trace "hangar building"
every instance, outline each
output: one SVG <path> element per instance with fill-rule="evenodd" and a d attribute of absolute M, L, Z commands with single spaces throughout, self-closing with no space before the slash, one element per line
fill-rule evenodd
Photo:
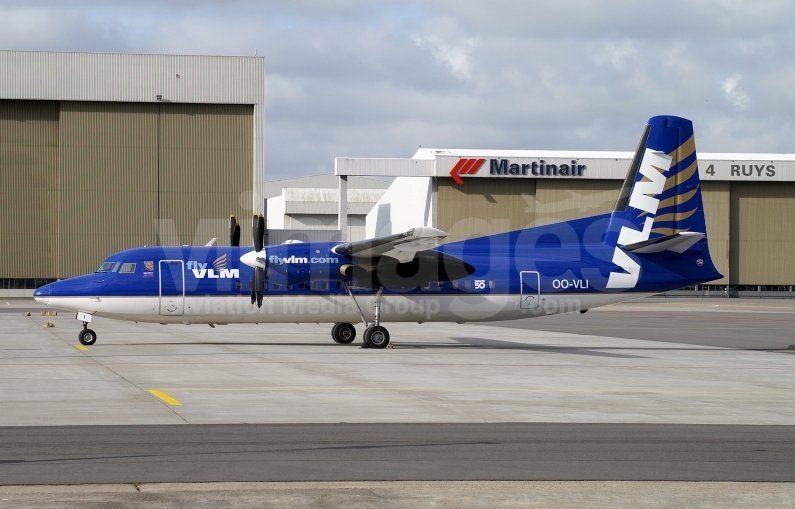
<path fill-rule="evenodd" d="M 219 244 L 229 243 L 226 233 L 230 212 L 248 221 L 253 211 L 262 212 L 263 194 L 264 59 L 260 57 L 235 57 L 0 51 L 0 221 L 0 289 L 38 287 L 44 280 L 68 277 L 92 271 L 107 254 L 135 246 L 202 243 L 216 236 Z M 250 243 L 250 228 L 242 228 L 242 243 Z"/>

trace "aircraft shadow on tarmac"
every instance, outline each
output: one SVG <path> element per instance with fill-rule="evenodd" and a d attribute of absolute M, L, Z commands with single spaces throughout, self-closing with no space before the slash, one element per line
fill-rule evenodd
<path fill-rule="evenodd" d="M 610 350 L 643 352 L 668 351 L 685 351 L 718 352 L 730 350 L 790 353 L 795 353 L 795 343 L 785 348 L 744 348 L 700 346 L 680 347 L 675 342 L 669 347 L 608 347 L 604 346 L 582 347 L 524 343 L 476 337 L 453 337 L 454 343 L 424 342 L 408 342 L 398 341 L 394 343 L 394 349 L 465 349 L 543 351 L 577 355 L 584 355 L 621 358 L 649 358 L 645 356 L 612 352 Z M 249 346 L 288 347 L 303 348 L 310 347 L 351 348 L 357 349 L 356 345 L 340 345 L 329 342 L 310 342 L 276 341 L 264 342 L 226 341 L 173 341 L 152 343 L 144 342 L 131 342 L 99 345 L 104 350 L 115 348 L 137 346 L 197 346 L 201 345 L 214 346 L 233 346 L 242 347 Z M 204 355 L 202 352 L 187 355 Z M 242 352 L 227 352 L 231 354 L 238 354 Z"/>
<path fill-rule="evenodd" d="M 588 348 L 576 347 L 556 346 L 541 344 L 531 344 L 482 338 L 450 338 L 458 343 L 432 343 L 400 342 L 394 343 L 396 349 L 456 349 L 512 350 L 556 352 L 579 355 L 587 355 L 626 358 L 645 358 L 644 356 L 606 352 L 603 350 L 689 350 L 713 350 L 709 348 L 657 348 L 595 347 Z M 239 347 L 254 346 L 314 347 L 345 348 L 352 348 L 356 349 L 356 345 L 338 345 L 326 342 L 222 342 L 217 341 L 209 342 L 187 342 L 159 342 L 155 345 L 166 346 L 196 346 L 200 345 L 215 346 L 235 346 Z M 117 344 L 102 344 L 101 349 L 136 346 L 153 346 L 153 343 L 121 343 Z M 206 355 L 201 353 L 194 353 L 188 355 Z M 238 354 L 242 352 L 229 352 L 229 354 Z"/>

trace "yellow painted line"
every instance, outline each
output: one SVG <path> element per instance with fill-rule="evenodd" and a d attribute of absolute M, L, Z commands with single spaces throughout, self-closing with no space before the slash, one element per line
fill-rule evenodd
<path fill-rule="evenodd" d="M 161 391 L 156 389 L 148 390 L 148 392 L 157 398 L 170 405 L 175 406 L 181 406 L 182 403 L 165 393 Z"/>
<path fill-rule="evenodd" d="M 89 349 L 85 346 L 81 344 L 75 344 L 74 346 L 79 350 L 84 351 L 88 351 Z"/>

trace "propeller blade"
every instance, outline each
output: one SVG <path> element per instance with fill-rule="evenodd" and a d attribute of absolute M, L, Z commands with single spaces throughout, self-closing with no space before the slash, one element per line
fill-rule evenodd
<path fill-rule="evenodd" d="M 237 225 L 236 219 L 233 213 L 231 216 L 230 214 L 229 234 L 230 242 L 230 246 L 235 246 L 234 239 L 234 234 L 235 228 Z"/>
<path fill-rule="evenodd" d="M 256 302 L 257 306 L 261 308 L 263 300 L 263 268 L 256 267 L 253 274 L 252 279 L 250 286 L 251 290 L 251 301 L 252 305 Z"/>
<path fill-rule="evenodd" d="M 265 225 L 265 220 L 263 215 L 259 215 L 258 219 L 257 228 L 258 239 L 259 245 L 264 247 Z M 258 251 L 262 251 L 262 247 L 258 250 Z"/>
<path fill-rule="evenodd" d="M 236 223 L 234 230 L 232 238 L 233 243 L 231 244 L 236 247 L 240 246 L 240 226 Z"/>
<path fill-rule="evenodd" d="M 252 237 L 253 241 L 254 249 L 257 252 L 261 251 L 263 247 L 262 240 L 262 236 L 259 232 L 259 217 L 255 214 L 252 219 Z"/>

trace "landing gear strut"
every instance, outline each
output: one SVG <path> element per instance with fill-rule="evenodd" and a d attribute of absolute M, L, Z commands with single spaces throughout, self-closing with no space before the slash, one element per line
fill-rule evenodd
<path fill-rule="evenodd" d="M 355 305 L 362 321 L 367 328 L 364 333 L 364 343 L 363 348 L 386 348 L 390 342 L 390 337 L 386 328 L 380 325 L 381 298 L 383 287 L 379 287 L 376 293 L 375 306 L 375 315 L 373 323 L 368 323 L 356 299 L 347 283 L 343 282 L 345 288 Z"/>

